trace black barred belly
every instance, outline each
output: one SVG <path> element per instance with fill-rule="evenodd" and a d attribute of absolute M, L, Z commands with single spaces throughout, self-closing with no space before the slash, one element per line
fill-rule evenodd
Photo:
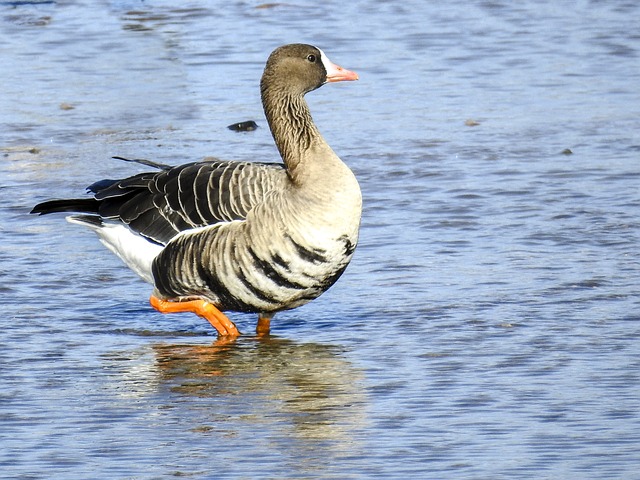
<path fill-rule="evenodd" d="M 342 242 L 342 253 L 336 261 L 335 255 L 329 256 L 325 250 L 306 248 L 287 235 L 281 252 L 274 253 L 271 248 L 261 248 L 257 245 L 237 245 L 231 236 L 216 234 L 217 228 L 209 232 L 202 232 L 198 235 L 185 235 L 170 242 L 154 261 L 153 272 L 157 290 L 164 298 L 175 299 L 182 297 L 198 297 L 205 298 L 222 310 L 245 312 L 273 312 L 298 307 L 316 298 L 334 284 L 344 271 L 353 253 L 354 247 L 346 238 Z"/>

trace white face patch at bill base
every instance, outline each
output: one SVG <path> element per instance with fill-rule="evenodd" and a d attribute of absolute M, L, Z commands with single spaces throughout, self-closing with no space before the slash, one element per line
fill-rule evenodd
<path fill-rule="evenodd" d="M 322 50 L 316 47 L 320 53 L 322 63 L 325 68 L 326 72 L 326 82 L 330 82 L 349 81 L 358 80 L 358 75 L 354 72 L 343 68 L 329 60 Z"/>

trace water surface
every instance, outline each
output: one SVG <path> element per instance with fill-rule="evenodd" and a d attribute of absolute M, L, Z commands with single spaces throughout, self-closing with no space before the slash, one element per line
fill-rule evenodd
<path fill-rule="evenodd" d="M 0 337 L 0 468 L 8 478 L 417 478 L 638 478 L 640 431 L 639 215 L 640 133 L 639 7 L 633 2 L 578 2 L 569 9 L 554 3 L 482 1 L 462 2 L 296 2 L 273 5 L 245 2 L 219 4 L 122 1 L 2 2 L 0 8 L 2 91 L 0 102 L 0 286 L 4 322 Z M 56 217 L 31 218 L 27 212 L 39 200 L 80 195 L 93 180 L 131 175 L 144 168 L 110 159 L 114 154 L 180 164 L 212 155 L 226 159 L 278 160 L 261 111 L 258 83 L 265 59 L 274 47 L 297 40 L 319 45 L 333 61 L 360 73 L 358 83 L 328 85 L 308 96 L 314 117 L 326 139 L 359 176 L 365 203 L 360 246 L 341 281 L 316 302 L 274 318 L 272 338 L 260 340 L 248 335 L 233 343 L 217 342 L 213 331 L 195 315 L 159 315 L 146 304 L 150 289 L 99 244 L 93 235 Z M 225 126 L 251 118 L 260 125 L 255 132 L 236 134 Z M 231 314 L 241 330 L 251 331 L 256 321 L 251 315 Z"/>

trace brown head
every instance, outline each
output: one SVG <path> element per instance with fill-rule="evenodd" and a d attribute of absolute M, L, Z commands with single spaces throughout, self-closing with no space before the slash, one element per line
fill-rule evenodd
<path fill-rule="evenodd" d="M 290 93 L 303 95 L 318 88 L 328 82 L 348 81 L 359 79 L 357 74 L 332 63 L 320 49 L 311 45 L 301 44 L 288 44 L 280 47 L 273 51 L 266 64 L 261 83 L 261 91 L 271 87 L 288 90 Z"/>

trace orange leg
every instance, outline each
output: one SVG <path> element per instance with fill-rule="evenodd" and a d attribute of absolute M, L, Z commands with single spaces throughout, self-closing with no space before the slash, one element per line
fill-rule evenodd
<path fill-rule="evenodd" d="M 270 322 L 273 315 L 267 314 L 260 314 L 258 318 L 256 329 L 256 334 L 259 336 L 268 335 L 270 331 Z"/>
<path fill-rule="evenodd" d="M 220 336 L 239 336 L 240 333 L 234 324 L 223 313 L 210 303 L 204 300 L 193 300 L 180 302 L 170 301 L 160 299 L 153 295 L 150 298 L 151 306 L 161 313 L 192 312 L 205 319 L 215 328 Z"/>

